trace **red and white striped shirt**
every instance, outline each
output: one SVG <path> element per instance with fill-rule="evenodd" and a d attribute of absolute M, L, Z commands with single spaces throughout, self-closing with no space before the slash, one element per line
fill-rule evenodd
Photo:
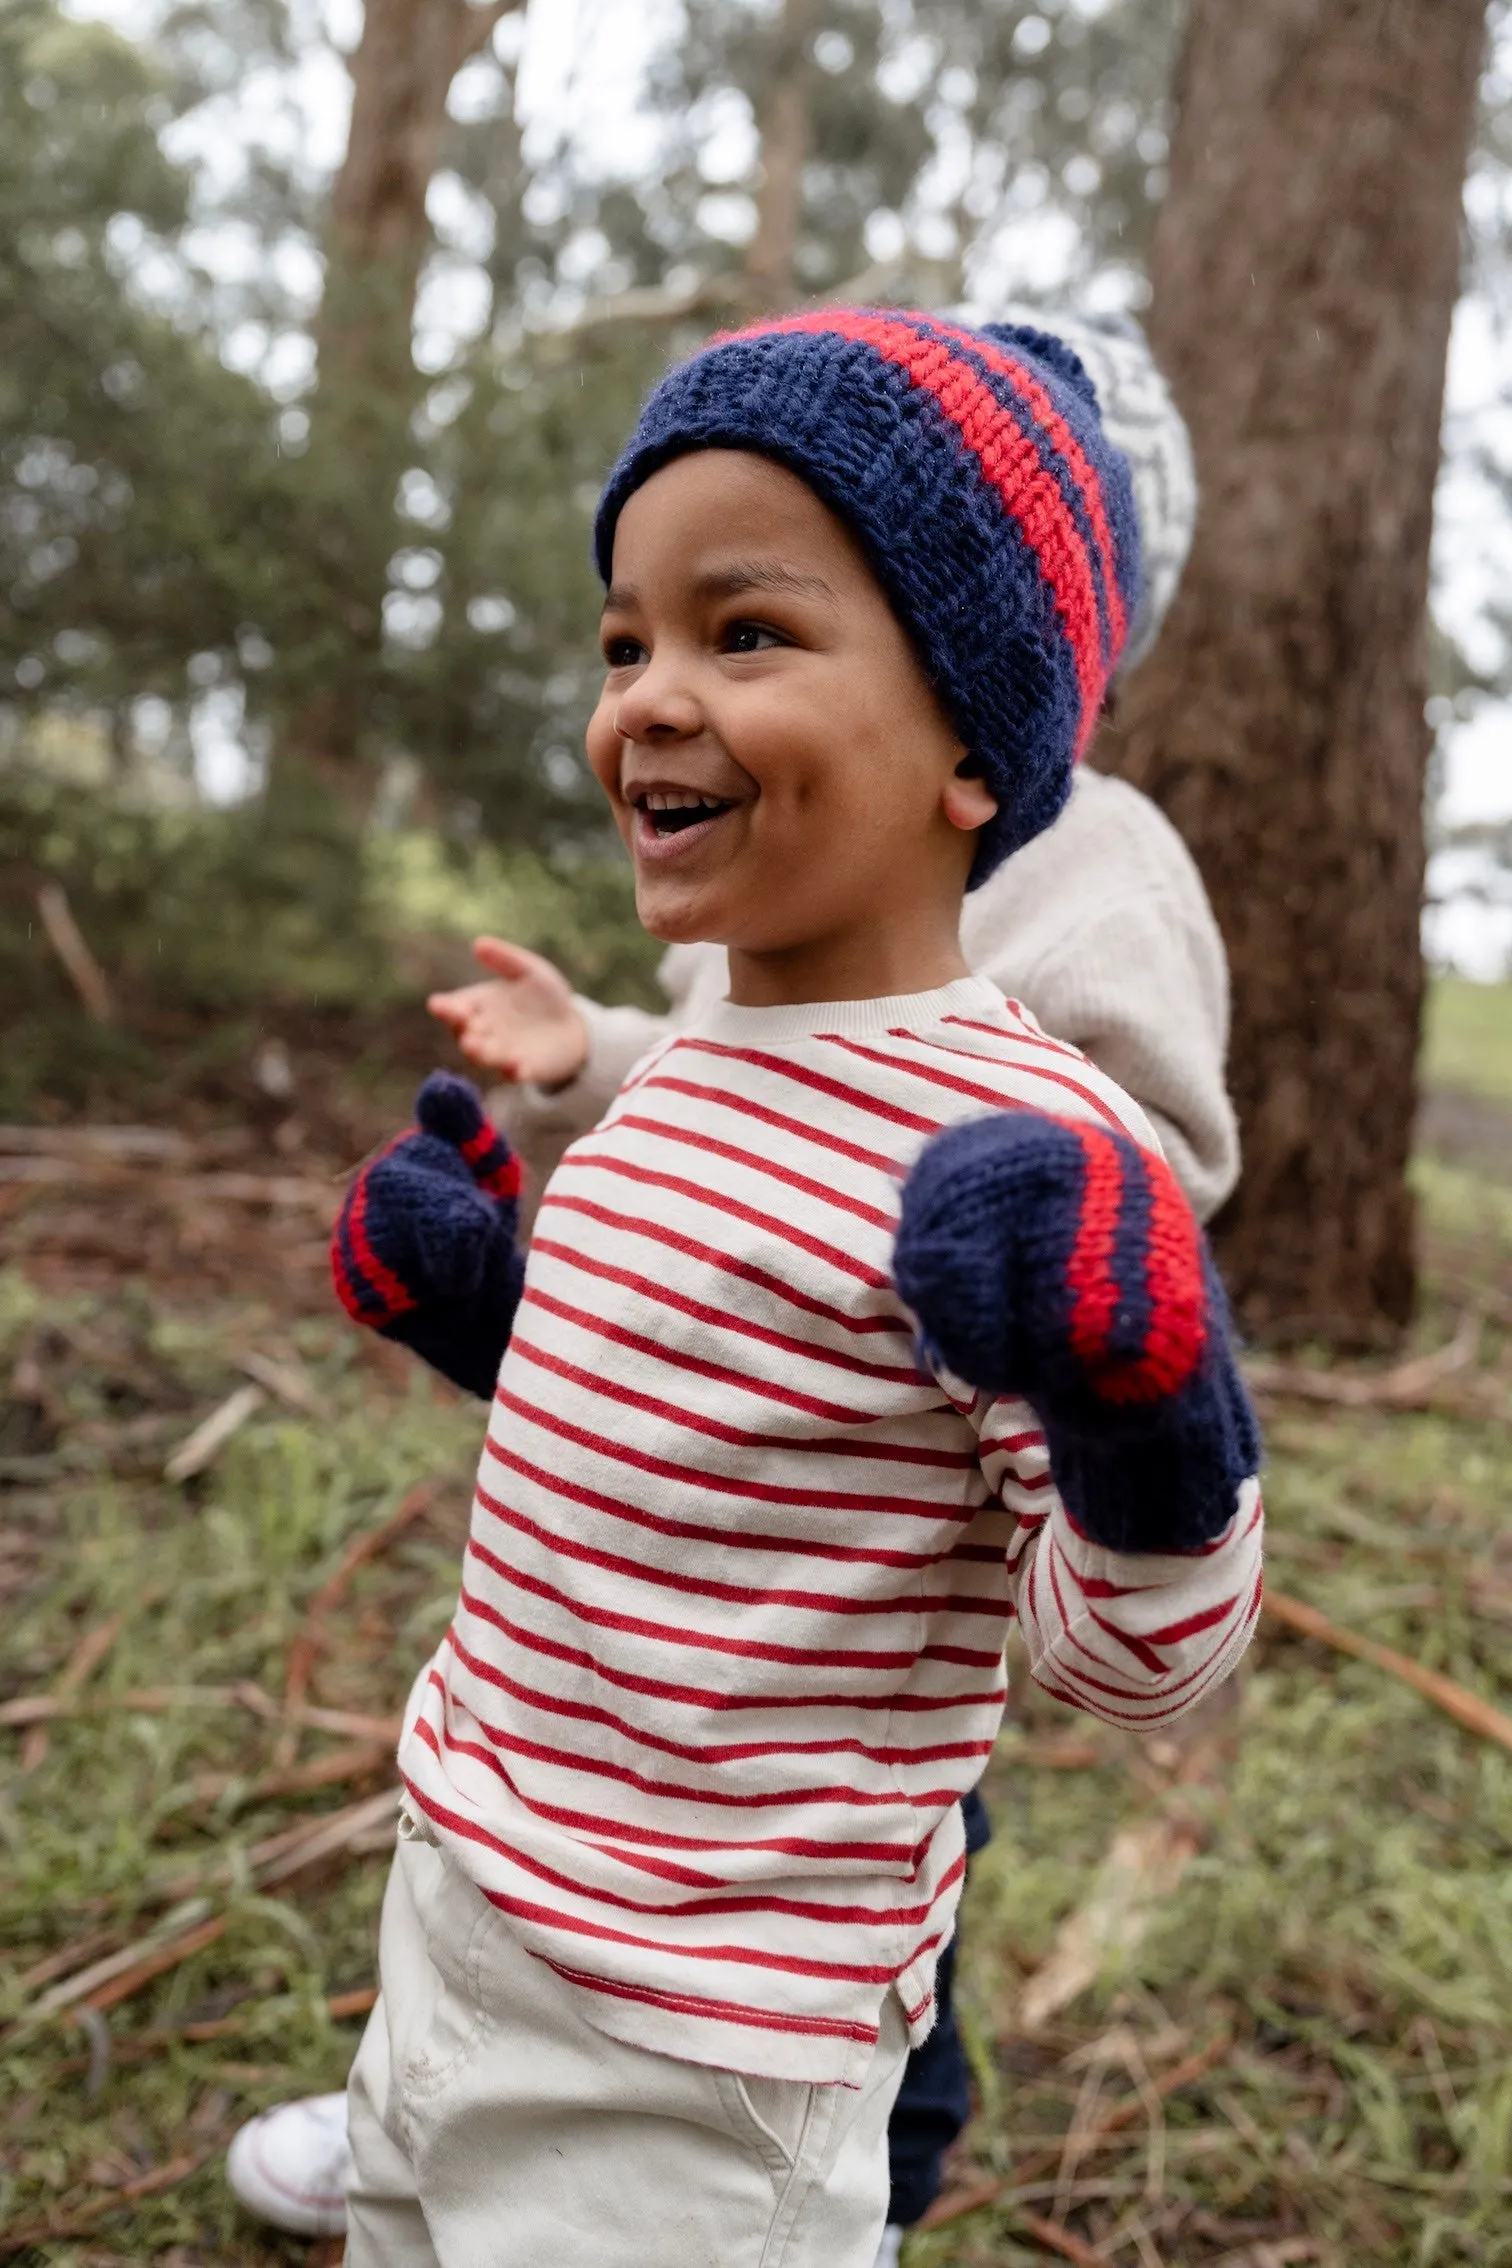
<path fill-rule="evenodd" d="M 874 2046 L 885 1993 L 897 1990 L 916 2040 L 930 2028 L 936 1955 L 950 1936 L 965 1864 L 958 1799 L 979 1777 L 1002 1716 L 1006 1627 L 1018 1615 L 1038 1682 L 1117 1724 L 1153 1726 L 1174 1717 L 1223 1677 L 1245 1645 L 1259 1605 L 1260 1512 L 1248 1482 L 1225 1540 L 1198 1557 L 1122 1557 L 1079 1538 L 1053 1491 L 1043 1439 L 1027 1406 L 922 1370 L 889 1270 L 902 1177 L 931 1133 L 985 1109 L 1028 1105 L 1116 1124 L 1151 1144 L 1147 1123 L 1112 1083 L 982 980 L 966 978 L 933 993 L 770 1011 L 722 1005 L 638 1066 L 600 1127 L 568 1151 L 544 1198 L 482 1458 L 458 1611 L 418 1693 L 399 1757 L 413 1804 L 526 1946 L 582 1991 L 586 2014 L 608 2034 L 688 2060 L 798 2081 L 856 2083 Z"/>

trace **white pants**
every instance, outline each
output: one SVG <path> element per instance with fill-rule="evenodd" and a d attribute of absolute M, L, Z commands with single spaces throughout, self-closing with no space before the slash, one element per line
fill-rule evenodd
<path fill-rule="evenodd" d="M 906 2029 L 896 1995 L 888 1995 L 877 2051 L 861 2089 L 741 2076 L 622 2044 L 589 2024 L 574 1990 L 519 1945 L 504 1920 L 451 1862 L 403 1821 L 380 1929 L 380 1992 L 351 2073 L 348 2268 L 871 2268 L 888 2201 L 887 2123 L 906 2059 Z"/>

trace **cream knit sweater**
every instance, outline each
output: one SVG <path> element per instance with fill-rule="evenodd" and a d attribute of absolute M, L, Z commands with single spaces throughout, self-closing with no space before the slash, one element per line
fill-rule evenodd
<path fill-rule="evenodd" d="M 1029 1009 L 1046 1031 L 1077 1046 L 1143 1108 L 1200 1219 L 1210 1217 L 1235 1184 L 1239 1160 L 1235 1121 L 1223 1082 L 1228 1025 L 1228 978 L 1223 946 L 1196 867 L 1177 832 L 1152 802 L 1126 783 L 1082 768 L 1060 820 L 1002 865 L 965 903 L 960 937 L 971 968 Z M 537 1198 L 567 1145 L 599 1122 L 634 1064 L 658 1041 L 701 1015 L 727 988 L 726 956 L 717 945 L 671 947 L 660 966 L 671 1015 L 577 1001 L 591 1039 L 588 1059 L 578 1079 L 552 1094 L 531 1086 L 498 1090 L 490 1104 L 521 1154 Z"/>

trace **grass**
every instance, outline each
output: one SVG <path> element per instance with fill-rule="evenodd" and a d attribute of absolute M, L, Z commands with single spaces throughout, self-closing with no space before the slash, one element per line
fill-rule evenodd
<path fill-rule="evenodd" d="M 1453 976 L 1440 976 L 1430 986 L 1425 1023 L 1424 1079 L 1428 1085 L 1512 1103 L 1512 983 L 1484 984 Z"/>
<path fill-rule="evenodd" d="M 253 2228 L 228 2198 L 218 2156 L 238 2120 L 289 2093 L 340 2086 L 360 2028 L 329 2005 L 370 1984 L 384 1854 L 359 1850 L 262 1889 L 248 1856 L 263 1839 L 384 1787 L 384 1757 L 341 1730 L 305 1729 L 289 1766 L 277 1725 L 238 1705 L 133 1706 L 142 1689 L 255 1687 L 278 1701 L 312 1600 L 356 1538 L 380 1529 L 416 1482 L 433 1481 L 432 1509 L 354 1574 L 309 1691 L 323 1710 L 390 1715 L 450 1610 L 478 1413 L 331 1321 L 285 1230 L 249 1230 L 239 1275 L 189 1198 L 159 1216 L 102 1187 L 112 1275 L 79 1243 L 80 1192 L 50 1230 L 31 1197 L 0 1187 L 9 1241 L 25 1258 L 0 1283 L 0 1610 L 7 1631 L 0 1699 L 55 1690 L 85 1637 L 123 1621 L 78 1694 L 98 1712 L 0 1735 L 0 2236 L 46 2221 L 79 2231 L 27 2244 L 20 2258 L 70 2268 L 151 2260 L 182 2268 L 302 2262 L 310 2248 Z M 997 1831 L 967 1894 L 962 1999 L 982 2106 L 953 2177 L 958 2194 L 996 2179 L 1000 2195 L 909 2241 L 905 2268 L 998 2268 L 1045 2258 L 1023 2213 L 1055 2217 L 1108 2262 L 1258 2268 L 1305 2257 L 1349 2268 L 1512 2264 L 1512 1754 L 1469 1736 L 1389 1676 L 1267 1625 L 1249 1660 L 1229 1765 L 1180 1796 L 1154 1753 L 1098 1732 L 1086 1769 L 1051 1769 L 1044 1744 L 1086 1725 L 1031 1691 L 1007 1731 L 988 1791 Z M 1488 1315 L 1474 1376 L 1445 1382 L 1442 1408 L 1413 1414 L 1281 1404 L 1270 1415 L 1271 1581 L 1512 1709 L 1512 1442 L 1506 1422 L 1512 1378 L 1512 1207 L 1468 1173 L 1425 1159 L 1419 1177 L 1433 1260 L 1419 1343 L 1441 1344 L 1469 1297 Z M 1139 1945 L 1031 2039 L 1016 2020 L 1020 1988 L 1085 1897 L 1119 1824 L 1180 1805 L 1200 1846 Z M 224 1921 L 219 1935 L 106 2012 L 102 2028 L 26 2015 L 45 1986 L 20 1981 L 48 1957 L 93 1938 L 103 1953 L 164 1927 L 165 1897 L 180 1923 Z M 175 1488 L 160 1477 L 164 1451 L 239 1381 L 248 1348 L 293 1364 L 324 1406 L 317 1420 L 270 1399 L 202 1477 Z M 1014 2166 L 1120 2103 L 1138 2111 L 1118 2140 L 1014 2193 Z M 1147 2088 L 1193 2051 L 1226 2037 L 1220 2058 L 1151 2120 Z M 334 1759 L 349 1777 L 300 1791 L 288 1775 Z M 157 2194 L 123 2194 L 165 2172 L 180 2176 Z"/>

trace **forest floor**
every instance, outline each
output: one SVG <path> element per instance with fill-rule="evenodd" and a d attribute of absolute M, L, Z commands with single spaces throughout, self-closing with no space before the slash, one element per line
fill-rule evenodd
<path fill-rule="evenodd" d="M 254 2228 L 226 2192 L 221 2153 L 239 2121 L 286 2094 L 340 2086 L 371 1997 L 376 1919 L 390 1841 L 392 1720 L 451 1607 L 478 1432 L 477 1409 L 333 1316 L 323 1246 L 346 1169 L 402 1113 L 408 1076 L 341 1082 L 297 1046 L 236 1098 L 133 1147 L 65 1129 L 0 1130 L 0 1619 L 0 2256 L 43 2263 L 239 2267 L 340 2257 Z M 1266 1395 L 1272 1604 L 1230 1708 L 1167 1744 L 1127 1740 L 1021 1687 L 987 1784 L 996 1830 L 967 1894 L 961 1998 L 981 2101 L 936 2226 L 911 2238 L 906 2268 L 973 2268 L 1056 2259 L 1190 2268 L 1512 2262 L 1512 1753 L 1385 1668 L 1298 1627 L 1309 1608 L 1498 1709 L 1512 1696 L 1512 991 L 1440 1006 L 1420 1165 L 1428 1271 L 1410 1370 L 1271 1368 Z M 164 1464 L 215 1412 L 241 1420 L 195 1472 L 166 1480 Z"/>

